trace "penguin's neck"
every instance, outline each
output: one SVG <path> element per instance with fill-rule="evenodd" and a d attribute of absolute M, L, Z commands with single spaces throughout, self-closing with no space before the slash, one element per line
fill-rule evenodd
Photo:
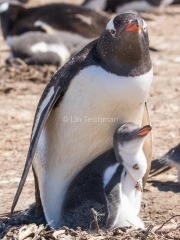
<path fill-rule="evenodd" d="M 112 42 L 111 40 L 111 36 L 107 36 L 107 32 L 105 31 L 104 31 L 99 39 L 98 39 L 96 47 L 97 54 L 96 58 L 97 58 L 102 68 L 106 70 L 108 72 L 110 72 L 119 76 L 131 77 L 135 77 L 140 76 L 148 72 L 149 72 L 152 67 L 149 50 L 149 46 L 144 42 L 139 39 L 136 40 L 138 41 L 129 41 L 129 40 L 124 42 L 119 45 L 119 42 Z"/>
<path fill-rule="evenodd" d="M 142 148 L 142 144 L 136 148 L 131 148 L 131 147 L 128 149 L 121 149 L 119 152 L 119 156 L 121 157 L 122 161 L 122 163 L 126 169 L 129 174 L 130 174 L 134 181 L 138 181 L 143 178 L 147 168 L 147 161 Z"/>

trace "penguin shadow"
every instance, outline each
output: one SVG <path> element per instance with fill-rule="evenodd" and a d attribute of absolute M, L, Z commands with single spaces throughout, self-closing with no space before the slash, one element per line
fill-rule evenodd
<path fill-rule="evenodd" d="M 148 183 L 151 183 L 153 187 L 154 187 L 158 188 L 159 191 L 163 191 L 166 192 L 170 191 L 176 193 L 180 193 L 180 183 L 178 182 L 169 181 L 165 182 L 157 181 L 158 180 L 154 181 L 148 181 Z"/>

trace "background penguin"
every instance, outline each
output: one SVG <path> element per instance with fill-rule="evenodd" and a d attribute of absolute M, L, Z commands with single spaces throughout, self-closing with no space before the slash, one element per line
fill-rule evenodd
<path fill-rule="evenodd" d="M 75 54 L 80 50 L 91 40 L 85 39 L 80 36 L 74 39 L 66 37 L 62 33 L 56 34 L 48 34 L 41 32 L 28 32 L 23 34 L 19 36 L 10 37 L 7 42 L 11 49 L 10 57 L 5 62 L 8 63 L 14 58 L 20 58 L 24 60 L 26 64 L 30 65 L 37 64 L 41 65 L 48 64 L 52 64 L 58 66 L 63 65 Z"/>
<path fill-rule="evenodd" d="M 72 182 L 69 187 L 66 194 L 63 205 L 62 210 L 63 225 L 76 229 L 79 226 L 84 229 L 89 229 L 93 218 L 91 208 L 94 208 L 98 215 L 100 228 L 106 229 L 110 229 L 114 227 L 127 226 L 134 225 L 132 226 L 143 228 L 144 226 L 142 221 L 137 216 L 140 210 L 142 191 L 142 179 L 146 171 L 147 165 L 147 161 L 142 149 L 143 143 L 147 134 L 151 131 L 151 127 L 148 125 L 140 128 L 138 125 L 131 123 L 125 123 L 116 130 L 114 136 L 114 149 L 111 149 L 94 160 L 79 173 Z"/>
<path fill-rule="evenodd" d="M 0 0 L 0 4 L 4 3 L 8 3 L 17 4 L 15 3 L 19 4 L 23 4 L 22 5 L 26 4 L 29 0 Z"/>
<path fill-rule="evenodd" d="M 122 14 L 117 16 L 109 22 L 99 38 L 91 42 L 81 51 L 60 69 L 56 72 L 44 91 L 38 105 L 33 126 L 30 146 L 24 171 L 11 210 L 13 211 L 19 197 L 30 167 L 32 162 L 35 176 L 36 200 L 37 208 L 43 209 L 47 223 L 53 220 L 52 226 L 55 227 L 61 225 L 62 218 L 61 209 L 68 186 L 76 175 L 88 164 L 96 158 L 104 153 L 113 146 L 112 136 L 116 128 L 122 123 L 132 121 L 140 125 L 144 125 L 149 124 L 149 117 L 147 107 L 145 103 L 150 88 L 153 75 L 152 67 L 149 52 L 149 43 L 147 27 L 143 19 L 139 16 L 133 13 Z M 144 184 L 148 176 L 151 160 L 151 135 L 144 144 L 144 149 L 148 162 L 147 172 L 144 178 Z M 107 121 L 94 121 L 93 118 L 104 119 Z M 77 117 L 80 121 L 72 121 Z"/>
<path fill-rule="evenodd" d="M 177 146 L 171 149 L 164 155 L 158 159 L 153 160 L 152 163 L 151 167 L 150 176 L 151 177 L 160 173 L 171 168 L 172 167 L 176 167 L 178 170 L 178 180 L 180 183 L 180 144 L 177 145 Z"/>
<path fill-rule="evenodd" d="M 180 4 L 180 0 L 174 0 L 172 4 Z"/>
<path fill-rule="evenodd" d="M 149 11 L 153 11 L 159 8 L 163 8 L 163 7 L 168 5 L 172 3 L 174 1 L 172 0 L 85 0 L 82 5 L 85 7 L 92 9 L 98 8 L 105 11 L 109 11 L 118 13 L 122 13 L 131 10 L 140 12 Z"/>
<path fill-rule="evenodd" d="M 105 27 L 110 18 L 97 12 L 79 6 L 68 4 L 59 3 L 47 4 L 42 6 L 30 8 L 25 8 L 16 0 L 14 5 L 10 2 L 6 2 L 0 5 L 0 9 L 1 23 L 3 35 L 6 40 L 9 36 L 19 35 L 29 31 L 45 31 L 45 26 L 49 26 L 56 31 L 70 32 L 76 34 L 80 35 L 86 38 L 95 38 L 99 36 Z"/>

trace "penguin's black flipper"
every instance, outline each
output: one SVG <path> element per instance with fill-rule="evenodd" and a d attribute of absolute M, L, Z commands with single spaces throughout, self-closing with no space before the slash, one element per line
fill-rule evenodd
<path fill-rule="evenodd" d="M 25 182 L 31 165 L 32 163 L 33 158 L 35 154 L 36 149 L 39 138 L 45 123 L 48 117 L 51 110 L 60 94 L 61 94 L 60 89 L 58 86 L 56 90 L 45 107 L 41 113 L 37 126 L 36 128 L 35 126 L 35 122 L 33 127 L 34 135 L 32 132 L 32 137 L 25 165 L 21 179 L 15 196 L 11 209 L 11 213 L 13 212 L 18 200 Z M 37 110 L 36 115 L 36 116 L 38 115 Z"/>
<path fill-rule="evenodd" d="M 96 64 L 91 58 L 89 53 L 94 46 L 96 45 L 97 39 L 89 43 L 87 46 L 86 46 L 66 64 L 56 72 L 46 87 L 40 99 L 36 112 L 33 125 L 30 144 L 27 156 L 25 165 L 21 179 L 15 196 L 13 202 L 11 209 L 11 213 L 13 212 L 18 200 L 25 182 L 31 165 L 34 157 L 39 139 L 43 128 L 53 107 L 55 108 L 63 97 L 71 81 L 79 72 L 81 70 L 89 65 Z"/>
<path fill-rule="evenodd" d="M 149 178 L 165 171 L 169 170 L 172 167 L 170 166 L 169 165 L 166 158 L 161 157 L 161 158 L 153 160 L 151 166 L 151 172 L 150 170 Z"/>
<path fill-rule="evenodd" d="M 177 145 L 177 146 L 171 149 L 164 155 L 158 159 L 153 160 L 152 162 L 151 169 L 149 177 L 151 177 L 169 169 L 172 167 L 178 165 L 176 164 L 180 164 L 180 144 Z"/>

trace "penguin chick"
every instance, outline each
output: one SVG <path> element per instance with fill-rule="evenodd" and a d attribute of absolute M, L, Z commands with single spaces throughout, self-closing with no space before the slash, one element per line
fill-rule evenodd
<path fill-rule="evenodd" d="M 143 153 L 142 149 L 143 143 L 145 139 L 146 134 L 150 131 L 151 131 L 151 127 L 149 125 L 141 128 L 139 126 L 139 128 L 133 123 L 123 124 L 115 133 L 114 136 L 114 147 L 116 154 L 117 159 L 123 159 L 123 165 L 134 180 L 135 181 L 139 181 L 144 175 L 147 167 L 147 163 L 144 159 L 145 159 L 144 153 Z M 142 162 L 142 159 L 145 161 Z"/>
<path fill-rule="evenodd" d="M 145 139 L 147 135 L 151 130 L 151 126 L 147 125 L 143 127 L 139 127 L 139 126 L 133 123 L 128 123 L 121 125 L 119 129 L 115 132 L 114 137 L 114 148 L 116 156 L 117 161 L 122 162 L 126 172 L 126 175 L 123 181 L 122 186 L 122 202 L 120 210 L 121 214 L 120 213 L 117 226 L 121 225 L 128 222 L 132 225 L 138 227 L 143 228 L 144 226 L 143 222 L 136 216 L 139 214 L 141 205 L 142 191 L 143 190 L 142 179 L 146 172 L 147 168 L 147 161 L 143 151 L 143 144 Z"/>
<path fill-rule="evenodd" d="M 74 179 L 71 183 L 66 193 L 62 208 L 62 216 L 63 220 L 62 224 L 75 229 L 79 226 L 84 229 L 87 229 L 95 227 L 91 224 L 93 221 L 93 215 L 90 208 L 93 208 L 97 212 L 98 222 L 101 229 L 110 229 L 114 227 L 127 226 L 132 226 L 143 228 L 144 224 L 137 215 L 139 212 L 141 203 L 142 187 L 142 178 L 146 171 L 147 165 L 145 156 L 142 149 L 143 143 L 147 134 L 152 129 L 149 125 L 140 128 L 139 126 L 133 123 L 125 123 L 116 130 L 114 136 L 114 149 L 109 150 L 97 158 L 85 167 Z M 139 168 L 132 168 L 136 163 Z"/>

